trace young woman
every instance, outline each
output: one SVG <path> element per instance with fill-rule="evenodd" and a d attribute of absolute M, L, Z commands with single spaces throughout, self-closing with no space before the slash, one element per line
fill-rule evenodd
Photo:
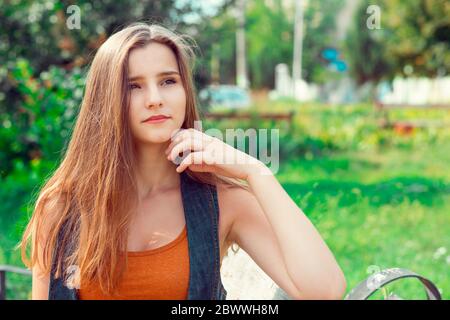
<path fill-rule="evenodd" d="M 94 58 L 87 77 L 85 95 L 67 151 L 59 167 L 43 187 L 36 202 L 33 215 L 24 233 L 21 244 L 23 261 L 33 271 L 32 299 L 226 299 L 226 293 L 220 278 L 220 265 L 231 244 L 236 244 L 247 252 L 262 269 L 293 299 L 341 299 L 345 290 L 345 278 L 334 257 L 317 231 L 263 163 L 217 139 L 194 128 L 194 121 L 200 120 L 195 103 L 191 74 L 193 54 L 186 37 L 180 36 L 160 26 L 136 23 L 112 35 L 99 49 Z M 31 243 L 31 260 L 25 253 Z"/>

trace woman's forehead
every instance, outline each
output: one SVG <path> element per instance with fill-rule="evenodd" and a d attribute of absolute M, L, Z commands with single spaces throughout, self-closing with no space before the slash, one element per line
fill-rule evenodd
<path fill-rule="evenodd" d="M 133 78 L 147 76 L 157 76 L 162 73 L 175 72 L 179 73 L 178 63 L 175 55 L 171 48 L 163 44 L 153 42 L 143 47 L 134 49 L 130 51 L 128 62 L 129 78 Z"/>

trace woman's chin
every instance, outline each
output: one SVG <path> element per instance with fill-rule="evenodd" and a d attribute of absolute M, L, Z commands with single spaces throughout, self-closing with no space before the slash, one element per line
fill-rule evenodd
<path fill-rule="evenodd" d="M 135 133 L 134 135 L 140 143 L 147 144 L 152 144 L 165 143 L 172 140 L 171 139 L 172 135 L 180 130 L 181 129 L 175 129 L 172 127 L 168 127 L 164 128 L 151 128 L 151 130 L 139 130 L 141 131 Z"/>
<path fill-rule="evenodd" d="M 159 144 L 168 142 L 171 139 L 170 134 L 160 134 L 158 135 L 153 135 L 149 137 L 142 138 L 140 139 L 141 143 L 146 144 Z"/>

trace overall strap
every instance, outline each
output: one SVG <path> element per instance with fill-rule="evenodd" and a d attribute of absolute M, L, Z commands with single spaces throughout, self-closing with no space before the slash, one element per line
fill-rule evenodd
<path fill-rule="evenodd" d="M 220 252 L 218 226 L 219 226 L 219 211 L 216 187 L 211 185 L 198 182 L 189 177 L 187 173 L 183 171 L 180 178 L 182 197 L 187 228 L 190 264 L 188 300 L 212 300 L 225 299 L 226 293 L 221 282 L 220 271 Z"/>
<path fill-rule="evenodd" d="M 65 275 L 66 271 L 63 265 L 62 270 L 62 274 L 59 278 L 55 279 L 54 275 L 55 276 L 57 264 L 57 254 L 59 250 L 60 243 L 62 242 L 63 236 L 66 230 L 67 220 L 62 226 L 58 234 L 57 242 L 54 249 L 53 255 L 51 272 L 50 279 L 48 299 L 51 300 L 78 300 L 78 296 L 76 288 L 72 288 L 67 286 L 65 280 Z M 71 252 L 71 246 L 69 245 L 64 252 L 64 256 L 67 257 Z"/>

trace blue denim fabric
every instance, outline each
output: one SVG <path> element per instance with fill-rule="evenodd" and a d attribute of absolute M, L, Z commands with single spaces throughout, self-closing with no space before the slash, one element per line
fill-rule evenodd
<path fill-rule="evenodd" d="M 222 283 L 220 273 L 220 252 L 218 226 L 219 226 L 219 210 L 216 187 L 206 184 L 199 183 L 188 176 L 186 172 L 181 172 L 180 178 L 182 198 L 186 223 L 190 264 L 190 268 L 188 294 L 188 300 L 225 300 L 227 293 Z M 55 260 L 54 258 L 50 280 L 49 295 L 49 300 L 78 300 L 78 290 L 67 288 L 61 278 L 54 279 L 55 267 Z M 65 229 L 63 227 L 60 232 L 60 238 Z"/>

